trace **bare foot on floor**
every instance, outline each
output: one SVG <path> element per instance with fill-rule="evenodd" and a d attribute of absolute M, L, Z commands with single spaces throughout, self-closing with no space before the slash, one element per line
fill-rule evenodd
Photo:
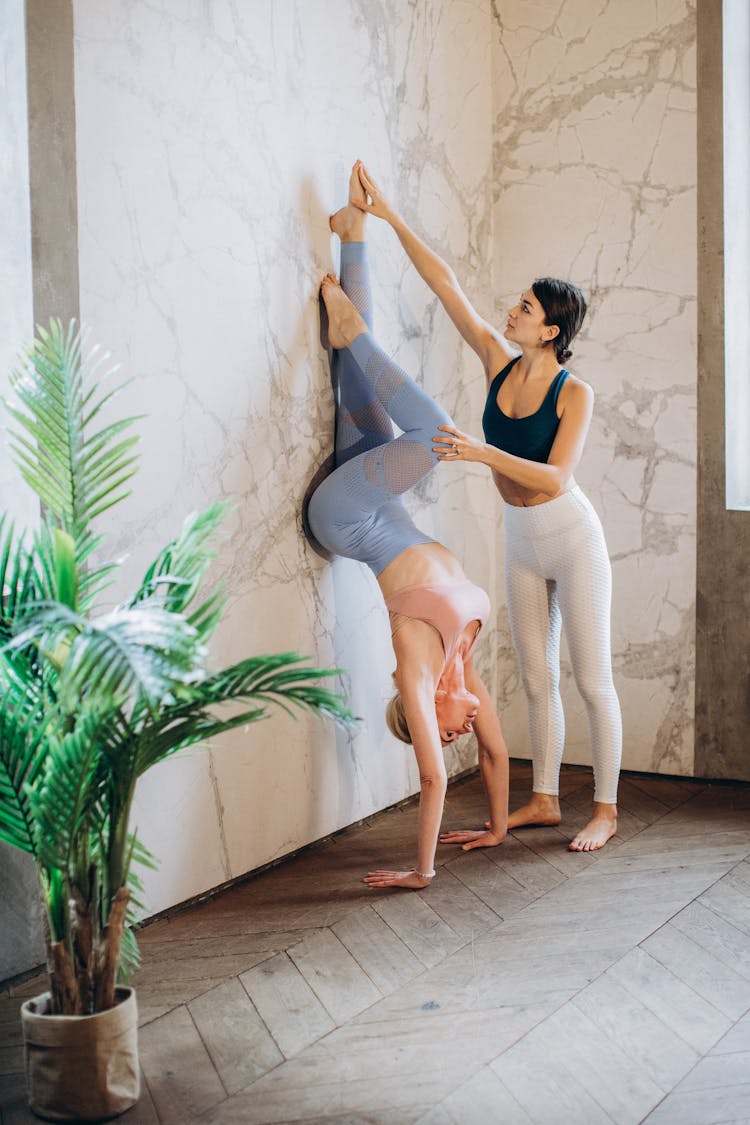
<path fill-rule="evenodd" d="M 611 804 L 595 803 L 593 816 L 583 829 L 579 831 L 569 845 L 570 851 L 585 852 L 601 849 L 617 831 L 617 813 L 616 806 Z"/>
<path fill-rule="evenodd" d="M 355 203 L 365 204 L 367 198 L 359 178 L 359 167 L 362 161 L 356 161 L 352 169 L 349 184 L 349 203 L 329 217 L 330 228 L 339 237 L 342 242 L 364 240 L 366 213 L 358 208 Z"/>
<path fill-rule="evenodd" d="M 561 820 L 561 816 L 558 798 L 552 795 L 537 793 L 532 793 L 531 801 L 509 814 L 508 823 L 508 829 L 512 829 L 527 826 L 557 826 Z"/>
<path fill-rule="evenodd" d="M 341 287 L 337 277 L 330 273 L 325 275 L 319 289 L 328 315 L 328 339 L 331 347 L 336 349 L 346 348 L 358 336 L 367 330 L 365 322 Z"/>

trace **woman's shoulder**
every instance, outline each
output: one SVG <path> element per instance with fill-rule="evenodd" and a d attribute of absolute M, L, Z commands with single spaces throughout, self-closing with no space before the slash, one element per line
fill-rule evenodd
<path fill-rule="evenodd" d="M 427 685 L 427 690 L 433 692 L 444 663 L 443 643 L 440 634 L 434 626 L 425 621 L 399 615 L 400 619 L 399 627 L 392 634 L 392 643 L 397 665 L 397 680 L 400 691 L 409 683 Z M 391 627 L 395 622 L 391 614 Z"/>
<path fill-rule="evenodd" d="M 568 405 L 583 405 L 594 402 L 594 391 L 590 384 L 568 371 L 560 389 L 558 399 L 559 404 L 564 408 Z"/>

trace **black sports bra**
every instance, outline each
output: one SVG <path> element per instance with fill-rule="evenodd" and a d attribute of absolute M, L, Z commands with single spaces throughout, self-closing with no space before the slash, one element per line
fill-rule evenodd
<path fill-rule="evenodd" d="M 546 463 L 553 445 L 559 424 L 556 407 L 560 390 L 569 373 L 563 368 L 554 379 L 539 409 L 533 414 L 518 418 L 512 418 L 504 414 L 498 405 L 497 398 L 501 385 L 520 356 L 513 359 L 493 380 L 489 390 L 482 421 L 485 438 L 488 443 L 508 453 L 534 461 Z"/>

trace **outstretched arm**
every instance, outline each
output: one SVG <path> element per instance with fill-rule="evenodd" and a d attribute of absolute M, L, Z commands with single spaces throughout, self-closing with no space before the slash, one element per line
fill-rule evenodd
<path fill-rule="evenodd" d="M 359 161 L 359 177 L 370 201 L 357 206 L 388 222 L 395 232 L 408 256 L 422 278 L 437 296 L 462 337 L 481 359 L 490 379 L 513 357 L 513 353 L 502 336 L 478 314 L 464 293 L 452 268 L 419 238 L 387 200 L 382 192 Z"/>
<path fill-rule="evenodd" d="M 454 830 L 440 836 L 440 843 L 461 844 L 464 851 L 479 847 L 490 847 L 501 843 L 507 832 L 509 780 L 508 752 L 495 706 L 481 678 L 470 660 L 465 663 L 465 682 L 468 689 L 480 699 L 480 706 L 474 725 L 474 731 L 477 738 L 480 771 L 488 799 L 490 817 L 488 830 Z"/>
<path fill-rule="evenodd" d="M 547 463 L 542 463 L 510 454 L 463 432 L 454 426 L 439 426 L 441 433 L 435 437 L 434 449 L 440 460 L 453 461 L 462 460 L 482 463 L 508 479 L 528 489 L 554 497 L 564 489 L 572 476 L 581 458 L 592 415 L 594 395 L 587 383 L 569 379 L 561 391 L 560 400 L 562 408 L 558 430 Z"/>
<path fill-rule="evenodd" d="M 407 677 L 399 684 L 405 712 L 419 769 L 420 781 L 420 798 L 418 816 L 418 842 L 416 867 L 410 871 L 374 871 L 365 877 L 364 882 L 371 887 L 400 887 L 418 889 L 430 885 L 447 786 L 447 778 L 434 702 L 435 684 L 428 675 L 415 682 L 414 677 Z"/>

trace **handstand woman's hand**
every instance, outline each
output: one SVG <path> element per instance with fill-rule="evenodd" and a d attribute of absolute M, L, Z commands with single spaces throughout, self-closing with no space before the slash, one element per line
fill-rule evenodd
<path fill-rule="evenodd" d="M 367 197 L 363 203 L 358 201 L 354 203 L 358 208 L 386 221 L 390 221 L 397 215 L 379 187 L 370 177 L 361 161 L 357 161 L 357 168 L 360 182 Z"/>
<path fill-rule="evenodd" d="M 407 871 L 384 870 L 372 872 L 363 878 L 363 882 L 370 887 L 375 888 L 400 887 L 408 889 L 422 889 L 430 885 L 433 878 L 418 874 L 415 869 Z"/>
<path fill-rule="evenodd" d="M 457 844 L 462 846 L 462 850 L 466 851 L 481 847 L 493 847 L 502 843 L 504 836 L 492 831 L 468 830 L 454 830 L 440 835 L 439 842 L 445 844 Z"/>

